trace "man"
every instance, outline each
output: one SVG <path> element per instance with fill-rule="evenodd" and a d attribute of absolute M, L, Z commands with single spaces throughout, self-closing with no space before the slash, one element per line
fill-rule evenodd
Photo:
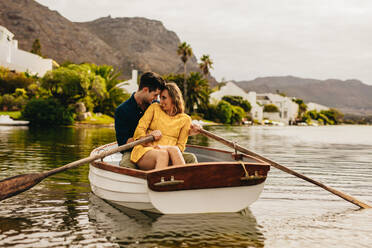
<path fill-rule="evenodd" d="M 117 142 L 119 146 L 133 141 L 132 137 L 140 119 L 143 115 L 147 108 L 153 101 L 158 99 L 159 94 L 165 85 L 165 80 L 159 75 L 153 72 L 146 72 L 141 76 L 138 91 L 132 94 L 132 96 L 126 101 L 119 105 L 115 112 L 115 129 Z M 119 166 L 128 166 L 133 168 L 137 168 L 130 160 L 130 151 L 123 152 L 123 156 Z M 184 158 L 186 163 L 196 163 L 196 158 L 194 154 L 184 153 Z M 197 134 L 200 126 L 196 125 L 192 125 L 190 131 L 191 135 Z M 157 140 L 161 138 L 161 133 L 157 130 L 150 133 Z"/>

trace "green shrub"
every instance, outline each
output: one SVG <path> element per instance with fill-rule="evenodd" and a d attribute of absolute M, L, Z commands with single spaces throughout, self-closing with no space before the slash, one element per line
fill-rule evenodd
<path fill-rule="evenodd" d="M 20 110 L 24 108 L 26 106 L 27 102 L 27 98 L 23 96 L 19 96 L 14 99 L 13 111 L 14 110 Z"/>
<path fill-rule="evenodd" d="M 13 108 L 15 99 L 12 95 L 8 94 L 4 94 L 6 95 L 3 95 L 2 99 L 1 106 L 4 111 L 9 110 L 11 110 Z"/>
<path fill-rule="evenodd" d="M 203 115 L 204 113 L 204 118 L 211 121 L 216 121 L 217 123 L 217 105 L 213 104 L 207 104 L 207 105 L 200 108 L 197 110 L 200 111 Z"/>
<path fill-rule="evenodd" d="M 231 123 L 231 118 L 233 114 L 233 109 L 231 104 L 223 100 L 221 100 L 217 105 L 216 112 L 217 110 L 217 116 L 219 120 L 223 123 L 227 124 Z"/>
<path fill-rule="evenodd" d="M 11 71 L 8 69 L 0 66 L 0 94 L 13 94 L 17 88 L 27 88 L 30 84 L 34 83 L 38 80 L 35 78 L 26 77 L 25 73 L 19 73 Z"/>
<path fill-rule="evenodd" d="M 29 120 L 31 125 L 67 125 L 73 123 L 73 115 L 71 111 L 67 109 L 56 99 L 49 98 L 47 99 L 33 99 L 29 101 L 22 112 L 23 119 Z"/>
<path fill-rule="evenodd" d="M 240 106 L 245 112 L 249 112 L 251 109 L 251 103 L 250 105 L 249 101 L 245 100 L 240 96 L 234 96 L 226 95 L 228 96 L 223 96 L 222 100 L 229 102 L 232 105 L 236 106 Z"/>
<path fill-rule="evenodd" d="M 319 115 L 318 121 L 321 120 L 322 120 L 325 125 L 329 124 L 332 125 L 334 124 L 334 121 L 329 119 L 325 114 L 321 113 L 319 113 L 318 117 Z"/>
<path fill-rule="evenodd" d="M 326 110 L 324 110 L 320 111 L 320 114 L 326 115 L 328 119 L 335 124 L 337 124 L 341 123 L 344 116 L 345 115 L 336 109 L 330 108 L 332 109 Z"/>
<path fill-rule="evenodd" d="M 13 94 L 13 96 L 18 97 L 22 96 L 22 97 L 26 98 L 27 97 L 26 90 L 22 88 L 17 88 Z"/>
<path fill-rule="evenodd" d="M 263 113 L 264 112 L 279 112 L 279 110 L 277 106 L 273 104 L 266 104 L 268 105 L 264 105 Z"/>
<path fill-rule="evenodd" d="M 315 110 L 310 110 L 312 111 L 308 111 L 304 114 L 308 114 L 309 115 L 311 119 L 316 120 L 318 119 L 318 112 Z"/>
<path fill-rule="evenodd" d="M 242 123 L 242 119 L 244 118 L 246 114 L 243 108 L 239 106 L 232 106 L 232 114 L 230 123 L 233 124 L 240 124 Z"/>

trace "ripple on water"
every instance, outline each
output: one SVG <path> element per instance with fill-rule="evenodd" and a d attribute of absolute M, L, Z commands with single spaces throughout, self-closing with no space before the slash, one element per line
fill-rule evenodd
<path fill-rule="evenodd" d="M 243 214 L 219 214 L 172 216 L 161 216 L 120 208 L 109 204 L 90 194 L 89 183 L 87 179 L 88 166 L 84 166 L 50 177 L 32 189 L 17 196 L 1 202 L 0 213 L 0 247 L 167 247 L 336 247 L 372 247 L 371 234 L 372 210 L 359 211 L 357 207 L 318 187 L 273 168 L 271 169 L 262 196 Z M 296 171 L 367 202 L 372 203 L 372 127 L 346 126 L 338 127 L 230 127 L 219 126 L 209 128 L 212 132 L 234 141 Z M 63 128 L 56 130 L 0 129 L 0 177 L 5 178 L 14 175 L 48 170 L 87 156 L 93 147 L 111 142 L 116 138 L 113 129 L 77 129 Z M 226 149 L 221 143 L 198 136 L 189 139 L 194 144 L 201 144 Z"/>

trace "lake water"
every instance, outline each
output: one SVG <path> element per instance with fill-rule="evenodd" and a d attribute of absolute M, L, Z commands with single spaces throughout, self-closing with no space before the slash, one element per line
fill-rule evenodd
<path fill-rule="evenodd" d="M 139 211 L 118 209 L 90 193 L 88 174 L 88 166 L 84 165 L 48 178 L 30 190 L 12 198 L 0 202 L 0 247 L 216 247 L 372 247 L 372 210 L 361 210 L 356 206 L 314 185 L 273 168 L 271 169 L 260 199 L 243 212 L 230 214 L 166 215 L 161 216 L 148 214 Z M 236 127 L 214 126 L 207 129 L 307 176 L 368 203 L 372 205 L 372 126 L 279 127 Z M 114 141 L 114 132 L 112 128 L 72 128 L 32 129 L 25 127 L 0 127 L 0 179 L 24 173 L 47 171 L 87 156 L 94 147 Z M 194 136 L 189 139 L 189 143 L 219 148 L 226 148 L 221 144 L 201 136 Z"/>

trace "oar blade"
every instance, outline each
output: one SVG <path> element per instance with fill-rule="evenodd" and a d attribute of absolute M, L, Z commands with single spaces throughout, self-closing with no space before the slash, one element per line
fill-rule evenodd
<path fill-rule="evenodd" d="M 5 179 L 0 181 L 0 201 L 16 195 L 25 191 L 29 189 L 34 186 L 40 182 L 46 177 L 44 173 L 33 173 L 31 174 L 27 174 L 19 175 Z"/>

